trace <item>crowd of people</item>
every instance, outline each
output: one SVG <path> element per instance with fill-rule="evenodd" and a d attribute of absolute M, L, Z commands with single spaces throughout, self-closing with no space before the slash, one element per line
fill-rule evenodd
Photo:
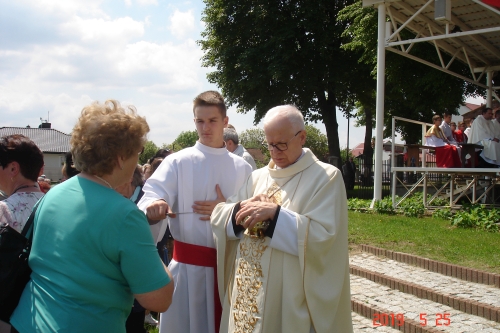
<path fill-rule="evenodd" d="M 476 150 L 479 157 L 475 165 L 470 165 L 470 160 L 465 163 L 470 167 L 496 167 L 500 166 L 500 111 L 499 107 L 495 111 L 491 108 L 487 107 L 482 110 L 482 114 L 475 118 L 469 118 L 458 123 L 458 130 L 456 123 L 451 121 L 451 114 L 445 112 L 442 118 L 440 115 L 433 116 L 432 121 L 433 125 L 427 132 L 425 136 L 427 146 L 435 147 L 436 153 L 436 163 L 438 167 L 462 167 L 462 162 L 460 158 L 461 148 L 463 144 L 474 144 L 479 146 Z M 470 154 L 466 159 L 470 159 Z"/>
<path fill-rule="evenodd" d="M 122 107 L 117 101 L 97 102 L 84 108 L 72 132 L 70 153 L 66 154 L 62 183 L 42 191 L 43 154 L 31 140 L 21 135 L 5 137 L 0 140 L 0 189 L 8 198 L 0 202 L 0 222 L 10 224 L 20 233 L 36 202 L 33 244 L 29 259 L 32 275 L 10 320 L 10 332 L 110 332 L 145 333 L 144 320 L 156 324 L 149 311 L 160 313 L 159 328 L 160 333 L 277 332 L 321 333 L 352 332 L 347 237 L 347 202 L 342 173 L 334 166 L 320 162 L 309 149 L 304 148 L 306 133 L 302 113 L 290 104 L 269 109 L 264 119 L 264 131 L 271 159 L 268 166 L 258 170 L 250 154 L 239 143 L 237 132 L 229 125 L 225 101 L 217 91 L 206 91 L 193 100 L 194 122 L 199 138 L 194 146 L 174 153 L 168 150 L 160 150 L 143 166 L 137 165 L 150 127 L 132 106 Z"/>

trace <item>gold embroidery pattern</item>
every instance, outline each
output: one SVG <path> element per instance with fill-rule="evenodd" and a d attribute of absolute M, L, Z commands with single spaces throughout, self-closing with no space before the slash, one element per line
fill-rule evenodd
<path fill-rule="evenodd" d="M 267 247 L 264 239 L 256 238 L 252 238 L 245 235 L 239 246 L 240 248 L 240 255 L 238 267 L 236 273 L 236 285 L 237 293 L 235 302 L 233 304 L 233 312 L 235 327 L 235 332 L 248 333 L 253 332 L 255 326 L 260 319 L 257 301 L 257 297 L 259 290 L 262 286 L 264 276 L 260 262 L 263 254 Z"/>
<path fill-rule="evenodd" d="M 261 316 L 257 302 L 257 297 L 263 283 L 264 277 L 261 261 L 263 254 L 267 248 L 264 238 L 253 238 L 245 234 L 243 240 L 239 243 L 240 256 L 237 270 L 236 271 L 236 298 L 233 304 L 232 309 L 235 328 L 234 332 L 239 333 L 249 333 L 253 332 L 257 323 L 261 320 Z M 281 204 L 281 191 L 279 186 L 274 182 L 267 191 L 267 193 L 274 203 Z"/>

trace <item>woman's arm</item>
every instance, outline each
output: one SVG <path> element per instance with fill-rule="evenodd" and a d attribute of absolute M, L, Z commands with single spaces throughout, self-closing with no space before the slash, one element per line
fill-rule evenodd
<path fill-rule="evenodd" d="M 168 309 L 172 302 L 172 297 L 174 289 L 174 282 L 171 274 L 167 267 L 166 268 L 164 264 L 165 271 L 169 276 L 171 281 L 166 285 L 159 289 L 150 292 L 139 294 L 134 294 L 134 296 L 137 300 L 144 308 L 157 312 L 164 312 Z"/>

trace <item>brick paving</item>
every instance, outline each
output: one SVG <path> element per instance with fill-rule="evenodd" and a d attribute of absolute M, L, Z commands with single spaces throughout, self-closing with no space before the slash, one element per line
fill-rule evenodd
<path fill-rule="evenodd" d="M 360 315 L 355 312 L 352 312 L 352 316 L 354 332 L 362 332 L 366 333 L 369 332 L 378 333 L 382 332 L 387 333 L 395 333 L 399 332 L 399 330 L 386 326 L 374 326 L 372 319 L 369 319 Z"/>
<path fill-rule="evenodd" d="M 398 254 L 398 261 L 383 257 L 378 257 L 368 253 L 360 253 L 350 256 L 351 274 L 351 285 L 354 332 L 449 332 L 453 333 L 464 332 L 500 332 L 500 289 L 496 286 L 469 282 L 410 265 L 403 262 L 416 262 L 415 258 L 406 258 L 406 254 Z M 400 320 L 404 315 L 404 325 L 396 326 L 394 322 L 398 314 Z M 379 319 L 390 325 L 391 318 L 393 318 L 393 328 L 383 325 L 377 326 Z M 421 325 L 420 315 L 425 313 L 426 326 Z M 437 266 L 443 267 L 444 263 L 436 263 L 434 271 L 438 271 Z M 492 280 L 497 286 L 497 280 Z M 446 322 L 449 317 L 449 326 Z M 432 265 L 427 266 L 432 269 Z M 423 260 L 427 259 L 418 257 Z"/>
<path fill-rule="evenodd" d="M 462 298 L 469 299 L 497 307 L 500 307 L 500 289 L 492 286 L 464 281 L 460 279 L 446 276 L 426 270 L 422 268 L 416 267 L 385 258 L 381 258 L 367 253 L 361 253 L 350 257 L 350 264 L 359 267 L 380 273 L 387 276 L 403 280 L 435 290 L 442 293 Z"/>

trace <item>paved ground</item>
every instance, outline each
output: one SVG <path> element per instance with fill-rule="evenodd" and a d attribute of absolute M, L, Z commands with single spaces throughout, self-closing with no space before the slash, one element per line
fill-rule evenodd
<path fill-rule="evenodd" d="M 500 323 L 462 312 L 453 308 L 392 289 L 355 275 L 351 275 L 351 289 L 352 299 L 369 306 L 383 309 L 389 320 L 392 316 L 412 320 L 419 324 L 427 321 L 421 328 L 432 328 L 439 331 L 456 333 L 461 332 L 500 332 Z M 432 289 L 444 294 L 452 295 L 488 304 L 495 307 L 500 307 L 500 289 L 490 286 L 468 282 L 431 272 L 424 269 L 365 253 L 361 253 L 350 256 L 350 264 L 391 277 L 403 280 Z M 365 318 L 357 314 L 353 316 L 354 332 L 397 332 L 397 330 L 387 327 L 375 327 L 373 320 Z"/>
<path fill-rule="evenodd" d="M 455 296 L 468 299 L 472 299 L 479 302 L 488 304 L 496 307 L 500 307 L 500 289 L 495 287 L 465 281 L 455 278 L 446 276 L 423 269 L 385 258 L 381 258 L 367 253 L 362 253 L 350 257 L 350 264 L 366 269 L 374 271 L 392 277 L 408 281 L 445 293 Z"/>

